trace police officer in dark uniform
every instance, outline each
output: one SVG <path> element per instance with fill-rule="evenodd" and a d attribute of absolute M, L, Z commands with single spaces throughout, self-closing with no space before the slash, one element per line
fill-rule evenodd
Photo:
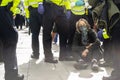
<path fill-rule="evenodd" d="M 103 80 L 119 80 L 120 78 L 120 30 L 119 26 L 120 28 L 120 1 L 119 0 L 110 0 L 112 2 L 113 1 L 114 3 L 111 5 L 114 5 L 115 2 L 115 5 L 116 7 L 117 5 L 117 7 L 119 10 L 117 14 L 119 14 L 119 15 L 114 15 L 111 19 L 112 21 L 114 21 L 109 24 L 113 24 L 113 22 L 118 19 L 118 20 L 110 30 L 110 32 L 109 32 L 111 36 L 111 43 L 112 49 L 111 50 L 113 58 L 113 66 L 114 70 L 112 72 L 110 77 L 103 77 Z M 115 11 L 115 8 L 114 9 L 113 7 L 112 12 L 115 12 L 118 10 Z M 106 1 L 108 1 L 108 4 L 110 4 L 109 0 Z"/>
<path fill-rule="evenodd" d="M 29 12 L 29 15 L 30 15 L 29 18 L 29 24 L 32 35 L 32 48 L 33 52 L 31 56 L 31 58 L 38 59 L 39 59 L 39 54 L 40 56 L 39 49 L 39 35 L 42 24 L 42 16 L 43 18 L 42 12 L 40 15 L 38 12 L 38 7 L 40 3 L 42 5 L 43 0 L 25 0 L 24 3 L 25 3 L 25 7 L 26 15 L 28 14 L 27 12 Z"/>
<path fill-rule="evenodd" d="M 22 75 L 23 76 L 19 76 L 18 71 L 17 61 L 16 54 L 16 49 L 18 38 L 18 34 L 14 28 L 13 29 L 13 25 L 12 12 L 14 16 L 14 14 L 16 10 L 16 8 L 18 5 L 20 1 L 18 0 L 8 0 L 10 1 L 6 0 L 2 0 L 1 4 L 0 5 L 0 39 L 2 42 L 3 48 L 2 57 L 3 55 L 3 59 L 5 66 L 4 64 L 5 72 L 5 80 L 23 80 L 24 76 Z"/>
<path fill-rule="evenodd" d="M 120 23 L 120 1 L 118 0 L 102 0 L 105 1 L 106 4 L 103 5 L 103 7 L 96 7 L 97 11 L 96 11 L 94 16 L 93 14 L 93 17 L 99 17 L 95 19 L 99 19 L 100 23 L 99 21 L 100 24 L 101 22 L 102 21 L 105 21 L 103 22 L 108 24 L 106 25 L 108 26 L 104 25 L 106 29 L 108 34 L 110 35 L 110 40 L 111 38 L 110 42 L 111 48 L 111 52 L 113 57 L 112 62 L 113 60 L 113 66 L 114 70 L 112 72 L 110 77 L 103 77 L 103 79 L 101 80 L 119 80 L 120 78 L 120 41 L 119 43 L 120 39 L 120 27 L 119 29 Z M 99 14 L 96 14 L 97 13 L 102 13 L 102 14 L 100 17 Z M 92 1 L 97 1 L 95 0 L 89 0 Z M 107 11 L 107 15 L 106 12 L 104 11 Z M 101 19 L 102 19 L 101 21 L 100 20 Z M 105 9 L 106 7 L 106 10 Z M 98 11 L 100 12 L 97 12 Z"/>
<path fill-rule="evenodd" d="M 59 32 L 60 46 L 60 50 L 59 59 L 60 61 L 65 60 L 66 56 L 66 47 L 67 43 L 68 29 L 68 24 L 65 13 L 65 7 L 68 11 L 67 12 L 66 10 L 67 14 L 71 13 L 69 12 L 70 6 L 70 2 L 67 0 L 45 0 L 45 4 L 44 5 L 45 11 L 43 21 L 43 45 L 45 57 L 45 62 L 47 62 L 58 63 L 56 62 L 58 61 L 53 59 L 53 55 L 51 50 L 51 46 L 52 40 L 51 33 L 53 29 L 53 25 L 55 21 L 55 23 L 57 28 L 58 34 Z M 68 16 L 70 15 L 66 15 Z"/>
<path fill-rule="evenodd" d="M 87 17 L 85 11 L 85 2 L 82 0 L 72 0 L 71 3 L 72 4 L 74 1 L 75 5 L 71 5 L 71 14 L 69 21 L 69 31 L 68 44 L 67 43 L 68 47 L 67 45 L 67 51 L 68 55 L 72 56 L 72 46 L 73 38 L 75 33 L 76 27 L 75 29 L 76 23 L 80 18 L 86 18 L 87 20 Z"/>

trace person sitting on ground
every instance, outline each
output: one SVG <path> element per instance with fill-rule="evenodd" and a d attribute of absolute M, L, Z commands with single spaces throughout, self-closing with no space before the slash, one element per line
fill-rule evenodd
<path fill-rule="evenodd" d="M 74 66 L 76 69 L 80 69 L 87 68 L 88 64 L 88 62 L 92 62 L 91 66 L 92 70 L 97 71 L 99 70 L 98 62 L 101 58 L 100 55 L 101 57 L 100 48 L 99 50 L 100 42 L 98 38 L 97 40 L 97 36 L 94 30 L 90 28 L 90 26 L 87 20 L 83 18 L 79 19 L 76 23 L 76 30 L 73 41 L 72 51 L 75 58 L 77 62 Z"/>

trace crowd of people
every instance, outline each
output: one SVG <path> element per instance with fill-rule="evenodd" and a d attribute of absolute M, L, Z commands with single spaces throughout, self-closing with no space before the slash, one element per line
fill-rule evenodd
<path fill-rule="evenodd" d="M 51 63 L 58 63 L 58 61 L 76 61 L 77 62 L 73 67 L 78 70 L 81 69 L 86 69 L 88 66 L 90 62 L 92 64 L 91 69 L 94 71 L 99 71 L 99 66 L 103 66 L 104 67 L 109 66 L 113 68 L 114 69 L 111 73 L 111 77 L 103 77 L 103 79 L 101 80 L 119 80 L 120 78 L 120 42 L 119 44 L 120 38 L 120 1 L 118 0 L 24 0 L 23 2 L 24 6 L 24 10 L 21 9 L 19 5 L 20 4 L 20 0 L 0 0 L 0 61 L 3 61 L 5 65 L 4 64 L 5 72 L 5 80 L 23 80 L 25 75 L 21 75 L 18 73 L 18 69 L 16 53 L 16 49 L 18 38 L 18 34 L 14 27 L 15 25 L 18 28 L 22 29 L 22 26 L 25 25 L 25 21 L 27 24 L 27 28 L 29 25 L 29 29 L 32 35 L 31 37 L 32 51 L 31 58 L 35 59 L 39 59 L 40 54 L 40 50 L 39 46 L 42 45 L 42 44 L 39 44 L 39 35 L 41 28 L 42 27 L 43 27 L 43 48 L 45 57 L 44 62 Z M 52 42 L 54 39 L 55 35 L 59 36 L 59 45 L 60 49 L 59 52 L 59 56 L 58 60 L 56 58 L 55 60 L 52 51 Z M 104 58 L 105 63 L 101 64 L 100 63 L 100 59 Z M 23 10 L 25 14 L 21 13 Z M 101 47 L 101 42 L 103 42 L 102 46 Z"/>

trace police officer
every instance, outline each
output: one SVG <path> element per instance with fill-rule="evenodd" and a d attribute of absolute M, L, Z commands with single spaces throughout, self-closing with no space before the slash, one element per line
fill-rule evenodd
<path fill-rule="evenodd" d="M 105 29 L 100 29 L 98 32 L 98 37 L 102 42 L 103 40 L 103 50 L 104 48 L 103 57 L 105 62 L 102 64 L 99 65 L 103 67 L 112 66 L 112 61 L 111 48 L 111 40 L 108 34 L 107 33 L 106 29 L 104 28 Z"/>
<path fill-rule="evenodd" d="M 32 53 L 31 58 L 38 59 L 39 59 L 39 54 L 40 56 L 39 49 L 39 35 L 42 24 L 43 10 L 41 14 L 41 10 L 40 9 L 38 13 L 38 7 L 40 3 L 40 7 L 43 3 L 42 4 L 43 0 L 25 0 L 24 2 L 25 6 L 26 16 L 29 16 L 29 24 L 32 35 L 32 48 L 33 52 Z"/>
<path fill-rule="evenodd" d="M 13 24 L 13 16 L 11 15 L 15 15 L 16 11 L 16 7 L 17 7 L 20 1 L 21 0 L 2 0 L 1 4 L 0 5 L 0 40 L 2 41 L 3 49 L 2 55 L 3 57 L 5 72 L 5 80 L 23 80 L 24 76 L 22 75 L 23 76 L 19 76 L 18 71 L 17 61 L 16 54 L 16 49 L 18 38 L 18 33 L 17 33 L 15 29 L 14 31 Z"/>
<path fill-rule="evenodd" d="M 43 45 L 45 57 L 45 62 L 47 62 L 58 63 L 56 62 L 58 61 L 53 59 L 53 55 L 51 49 L 51 45 L 52 41 L 51 32 L 52 31 L 54 22 L 55 22 L 57 28 L 58 34 L 59 32 L 60 45 L 60 49 L 59 60 L 61 61 L 65 59 L 66 57 L 66 46 L 67 42 L 68 30 L 68 24 L 65 13 L 67 13 L 67 17 L 70 17 L 70 4 L 69 0 L 45 0 L 44 6 L 45 10 L 43 21 Z"/>
<path fill-rule="evenodd" d="M 119 25 L 120 27 L 120 1 L 118 0 L 106 0 L 108 4 L 111 4 L 113 8 L 110 10 L 116 14 L 119 14 L 119 15 L 115 16 L 115 15 L 109 20 L 111 20 L 113 21 L 109 23 L 112 24 L 112 29 L 111 27 L 110 29 L 111 25 L 108 27 L 110 30 L 110 32 L 109 32 L 111 36 L 111 46 L 112 46 L 111 50 L 113 58 L 113 66 L 114 70 L 112 72 L 110 77 L 103 77 L 103 80 L 119 80 L 120 78 L 120 30 Z M 118 12 L 116 8 L 116 6 L 118 9 Z M 115 21 L 116 21 L 116 22 L 114 25 L 114 21 Z M 114 20 L 114 17 L 116 19 Z M 115 20 L 118 20 L 119 21 L 117 21 Z M 115 6 L 113 6 L 114 4 Z"/>
<path fill-rule="evenodd" d="M 119 29 L 120 23 L 120 5 L 119 7 L 120 3 L 119 0 L 105 0 L 107 7 L 107 8 L 106 10 L 102 10 L 105 8 L 106 8 L 106 6 L 104 6 L 103 9 L 99 9 L 101 8 L 99 7 L 97 8 L 96 6 L 97 11 L 101 11 L 99 13 L 103 13 L 103 17 L 102 15 L 100 18 L 103 18 L 102 21 L 104 18 L 104 22 L 107 23 L 107 27 L 105 24 L 105 27 L 107 31 L 107 33 L 109 33 L 111 41 L 110 40 L 111 44 L 111 50 L 113 58 L 113 66 L 114 70 L 112 72 L 110 77 L 103 77 L 103 79 L 101 80 L 119 80 L 120 78 L 120 44 L 119 40 L 120 42 L 120 36 L 119 38 L 120 34 L 120 27 Z M 106 13 L 102 11 L 106 11 L 108 12 L 106 16 Z M 97 16 L 99 17 L 99 15 L 99 14 L 96 15 Z M 107 18 L 108 16 L 108 20 Z M 98 17 L 97 19 L 99 19 Z M 95 14 L 94 16 L 95 17 Z"/>
<path fill-rule="evenodd" d="M 72 56 L 70 55 L 72 55 L 71 50 L 72 50 L 71 47 L 72 49 L 72 45 L 74 34 L 76 29 L 75 26 L 76 26 L 76 22 L 81 18 L 85 18 L 86 17 L 85 10 L 85 2 L 82 0 L 71 0 L 71 15 L 69 21 L 69 31 L 68 44 L 67 43 L 68 47 L 67 45 L 67 51 L 68 55 Z"/>

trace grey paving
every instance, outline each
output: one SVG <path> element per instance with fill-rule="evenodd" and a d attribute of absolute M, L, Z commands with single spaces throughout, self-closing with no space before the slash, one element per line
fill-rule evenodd
<path fill-rule="evenodd" d="M 102 77 L 105 76 L 109 76 L 111 71 L 112 71 L 112 68 L 107 68 L 101 67 L 99 71 L 100 72 L 93 72 L 90 67 L 90 65 L 87 69 L 83 70 L 78 70 L 74 69 L 73 65 L 77 62 L 73 61 L 64 61 L 60 62 L 60 60 L 58 64 L 54 64 L 46 63 L 44 61 L 43 49 L 42 42 L 42 30 L 39 37 L 40 39 L 40 59 L 38 60 L 31 59 L 30 56 L 32 52 L 31 47 L 31 35 L 28 35 L 28 29 L 23 29 L 25 30 L 20 30 L 18 31 L 19 35 L 19 39 L 17 49 L 17 53 L 19 72 L 25 75 L 25 79 L 23 80 L 102 80 Z M 57 45 L 53 45 L 52 49 L 55 57 L 56 58 L 58 59 L 59 53 L 59 48 L 58 43 Z M 2 63 L 0 63 L 0 80 L 4 80 L 4 64 Z"/>

